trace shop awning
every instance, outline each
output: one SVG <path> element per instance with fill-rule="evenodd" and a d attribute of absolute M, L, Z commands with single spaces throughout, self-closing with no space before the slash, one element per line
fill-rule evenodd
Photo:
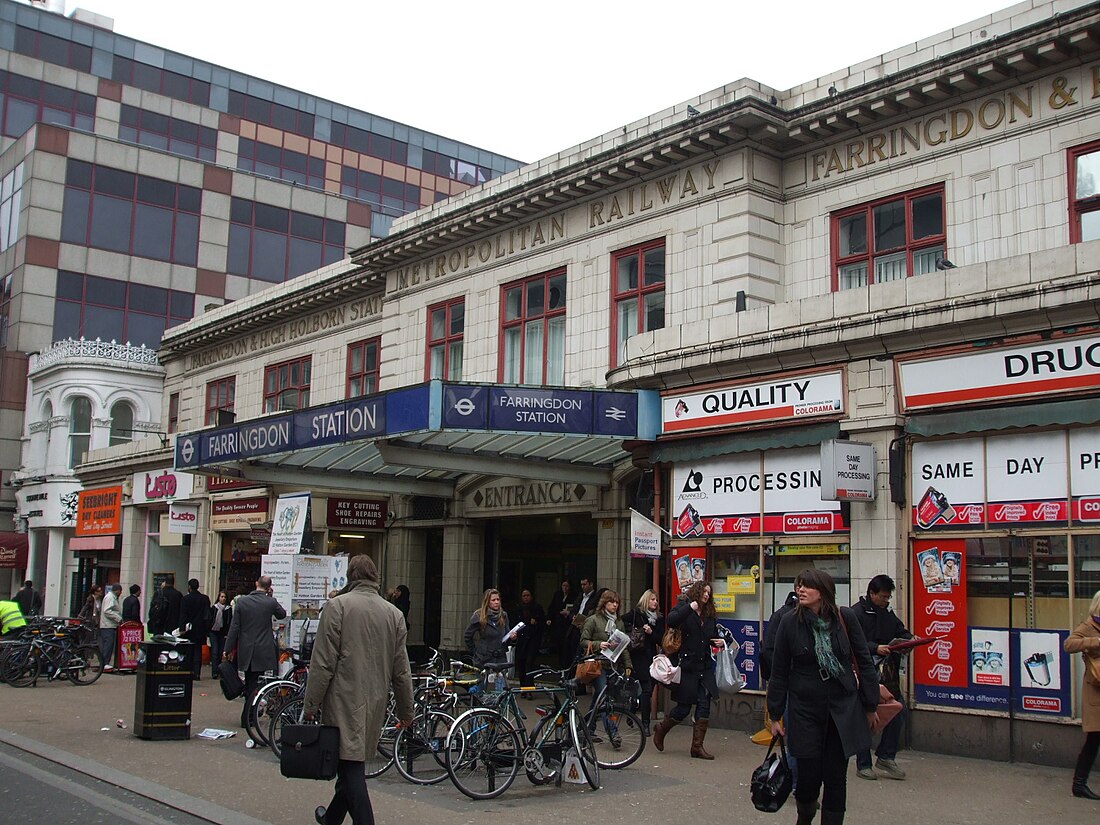
<path fill-rule="evenodd" d="M 28 541 L 27 534 L 11 532 L 0 532 L 0 569 L 26 569 L 28 562 Z"/>
<path fill-rule="evenodd" d="M 789 427 L 742 433 L 735 433 L 712 437 L 659 443 L 650 451 L 650 460 L 652 464 L 663 463 L 688 462 L 728 454 L 818 445 L 822 442 L 840 436 L 840 426 L 838 422 L 826 422 L 800 427 Z"/>
<path fill-rule="evenodd" d="M 85 551 L 91 551 L 112 550 L 116 549 L 116 543 L 119 537 L 115 535 L 109 535 L 105 536 L 74 537 L 69 540 L 69 549 L 74 552 Z"/>
<path fill-rule="evenodd" d="M 1020 405 L 985 408 L 911 416 L 904 430 L 912 435 L 935 436 L 1029 427 L 1100 423 L 1100 402 L 1096 399 L 1077 399 Z"/>

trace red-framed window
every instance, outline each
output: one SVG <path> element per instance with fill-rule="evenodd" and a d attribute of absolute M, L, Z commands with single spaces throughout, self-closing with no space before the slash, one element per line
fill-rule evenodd
<path fill-rule="evenodd" d="M 206 390 L 204 425 L 208 426 L 217 424 L 219 411 L 231 413 L 235 412 L 235 376 L 231 376 L 207 383 Z"/>
<path fill-rule="evenodd" d="M 319 189 L 324 189 L 326 165 L 325 159 L 306 154 L 263 142 L 240 137 L 238 144 L 238 155 L 237 168 L 243 170 L 269 176 Z"/>
<path fill-rule="evenodd" d="M 373 394 L 379 392 L 380 356 L 380 336 L 347 345 L 346 397 L 350 399 Z"/>
<path fill-rule="evenodd" d="M 46 61 L 87 73 L 91 72 L 92 47 L 27 27 L 17 25 L 15 31 L 15 40 L 14 51 Z"/>
<path fill-rule="evenodd" d="M 453 381 L 462 381 L 464 334 L 464 298 L 458 298 L 450 301 L 432 306 L 428 308 L 427 355 L 425 372 L 427 380 L 438 379 Z"/>
<path fill-rule="evenodd" d="M 266 367 L 264 375 L 263 409 L 265 413 L 283 410 L 293 410 L 302 409 L 309 406 L 311 373 L 311 357 L 306 357 Z"/>
<path fill-rule="evenodd" d="M 84 338 L 122 341 L 156 350 L 166 329 L 193 317 L 194 295 L 186 292 L 62 270 L 58 270 L 54 306 L 53 341 Z"/>
<path fill-rule="evenodd" d="M 1068 150 L 1069 173 L 1070 242 L 1075 243 L 1100 239 L 1100 140 Z"/>
<path fill-rule="evenodd" d="M 0 130 L 5 136 L 19 137 L 37 122 L 63 125 L 91 132 L 94 128 L 96 105 L 96 96 L 10 72 L 0 71 L 0 104 L 2 108 Z"/>
<path fill-rule="evenodd" d="M 834 291 L 860 287 L 927 273 L 935 270 L 946 254 L 945 187 L 941 184 L 886 198 L 834 213 L 831 217 L 832 285 Z"/>
<path fill-rule="evenodd" d="M 665 324 L 665 286 L 666 268 L 665 241 L 660 239 L 617 251 L 612 254 L 611 367 L 615 366 L 623 360 L 626 339 L 637 334 L 663 328 Z"/>
<path fill-rule="evenodd" d="M 500 380 L 505 383 L 554 386 L 564 384 L 567 287 L 566 271 L 561 269 L 531 277 L 502 287 L 501 292 L 501 340 L 498 372 Z"/>
<path fill-rule="evenodd" d="M 118 82 L 148 91 L 207 107 L 210 103 L 210 83 L 185 75 L 156 67 L 115 54 L 113 59 L 112 72 L 112 79 Z"/>
<path fill-rule="evenodd" d="M 180 393 L 170 393 L 169 402 L 167 432 L 171 434 L 178 431 L 179 421 Z"/>
<path fill-rule="evenodd" d="M 121 108 L 118 139 L 213 163 L 216 158 L 217 130 L 199 124 L 124 104 Z"/>
<path fill-rule="evenodd" d="M 231 201 L 227 269 L 230 273 L 276 283 L 291 279 L 342 259 L 344 255 L 345 224 L 339 221 L 240 198 L 233 197 Z"/>

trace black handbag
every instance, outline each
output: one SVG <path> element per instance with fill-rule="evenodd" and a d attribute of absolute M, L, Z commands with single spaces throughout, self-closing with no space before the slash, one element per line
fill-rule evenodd
<path fill-rule="evenodd" d="M 281 732 L 280 770 L 283 777 L 322 780 L 330 780 L 336 777 L 340 753 L 339 727 L 313 724 L 284 725 Z"/>
<path fill-rule="evenodd" d="M 771 813 L 778 812 L 789 796 L 793 787 L 793 777 L 790 769 L 782 736 L 774 736 L 766 756 L 761 765 L 753 771 L 751 778 L 751 797 L 754 807 L 759 811 Z M 774 752 L 777 741 L 779 745 L 779 753 Z"/>
<path fill-rule="evenodd" d="M 233 700 L 241 696 L 245 692 L 245 687 L 244 683 L 241 679 L 235 662 L 223 660 L 218 666 L 219 681 L 222 692 L 227 700 Z"/>

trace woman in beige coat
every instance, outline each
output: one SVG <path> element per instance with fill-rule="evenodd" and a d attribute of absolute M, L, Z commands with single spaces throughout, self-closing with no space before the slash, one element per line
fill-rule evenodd
<path fill-rule="evenodd" d="M 1072 796 L 1100 801 L 1100 796 L 1089 789 L 1087 780 L 1100 748 L 1100 668 L 1100 590 L 1094 596 L 1090 605 L 1088 618 L 1075 628 L 1064 644 L 1064 650 L 1069 653 L 1081 653 L 1085 663 L 1085 668 L 1082 698 L 1082 727 L 1087 737 L 1078 758 L 1073 779 Z"/>

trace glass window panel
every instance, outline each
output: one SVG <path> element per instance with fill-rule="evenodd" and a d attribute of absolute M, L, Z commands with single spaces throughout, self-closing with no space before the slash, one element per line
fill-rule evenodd
<path fill-rule="evenodd" d="M 459 302 L 450 306 L 450 326 L 449 335 L 460 335 L 464 333 L 464 302 Z"/>
<path fill-rule="evenodd" d="M 150 131 L 141 131 L 139 141 L 143 145 L 157 149 L 168 150 L 169 140 L 167 136 L 162 134 Z"/>
<path fill-rule="evenodd" d="M 942 235 L 944 231 L 943 224 L 942 194 L 936 193 L 917 198 L 912 201 L 913 239 L 917 240 L 928 237 Z"/>
<path fill-rule="evenodd" d="M 90 192 L 70 187 L 66 187 L 64 196 L 61 235 L 62 241 L 81 245 L 87 244 L 87 230 L 91 196 Z"/>
<path fill-rule="evenodd" d="M 198 124 L 183 120 L 174 119 L 171 125 L 171 129 L 173 137 L 194 143 L 197 143 L 199 138 L 199 126 Z"/>
<path fill-rule="evenodd" d="M 541 278 L 528 283 L 526 286 L 526 317 L 532 317 L 543 314 L 545 310 L 545 283 Z"/>
<path fill-rule="evenodd" d="M 118 340 L 124 330 L 125 314 L 124 310 L 118 309 L 110 309 L 103 307 L 89 307 L 85 313 L 84 326 L 84 336 L 91 340 L 98 338 L 104 341 Z"/>
<path fill-rule="evenodd" d="M 635 297 L 617 302 L 617 336 L 618 356 L 621 360 L 624 356 L 624 345 L 626 340 L 638 332 L 638 324 L 637 301 Z"/>
<path fill-rule="evenodd" d="M 513 384 L 520 382 L 519 370 L 521 346 L 520 345 L 520 327 L 517 326 L 504 331 L 503 372 L 503 382 Z"/>
<path fill-rule="evenodd" d="M 177 263 L 193 266 L 197 264 L 197 253 L 199 229 L 199 215 L 186 213 L 175 213 L 175 222 L 176 220 L 172 260 Z"/>
<path fill-rule="evenodd" d="M 84 276 L 80 274 L 61 270 L 58 272 L 56 294 L 57 298 L 79 301 L 83 301 L 84 289 Z"/>
<path fill-rule="evenodd" d="M 446 349 L 442 344 L 429 349 L 429 379 L 443 379 L 449 377 L 444 375 L 444 364 Z"/>
<path fill-rule="evenodd" d="M 138 133 L 136 128 L 131 126 L 120 125 L 118 135 L 120 141 L 134 143 L 138 143 L 139 141 Z"/>
<path fill-rule="evenodd" d="M 284 281 L 286 276 L 287 236 L 256 229 L 253 234 L 252 277 L 267 281 L 276 283 Z"/>
<path fill-rule="evenodd" d="M 321 266 L 321 243 L 294 237 L 290 237 L 290 256 L 288 277 L 293 278 L 314 270 Z"/>
<path fill-rule="evenodd" d="M 566 276 L 563 274 L 549 278 L 549 304 L 548 309 L 552 311 L 555 310 L 564 309 L 566 305 Z"/>
<path fill-rule="evenodd" d="M 162 89 L 164 94 L 181 100 L 189 100 L 190 82 L 189 78 L 183 76 L 169 71 L 164 71 L 162 77 Z"/>
<path fill-rule="evenodd" d="M 343 248 L 326 244 L 324 247 L 322 264 L 327 265 L 341 260 L 344 256 L 344 252 Z"/>
<path fill-rule="evenodd" d="M 866 262 L 861 262 L 840 267 L 838 275 L 839 287 L 840 290 L 867 286 L 868 281 L 868 266 Z"/>
<path fill-rule="evenodd" d="M 170 117 L 148 110 L 142 110 L 140 117 L 140 125 L 143 131 L 149 131 L 168 136 L 170 129 Z"/>
<path fill-rule="evenodd" d="M 86 276 L 85 288 L 86 302 L 90 305 L 110 306 L 120 308 L 125 308 L 127 303 L 127 284 L 123 281 L 95 276 Z"/>
<path fill-rule="evenodd" d="M 522 287 L 516 287 L 506 290 L 505 295 L 505 321 L 511 321 L 519 319 L 522 315 Z"/>
<path fill-rule="evenodd" d="M 57 300 L 55 305 L 52 341 L 60 341 L 70 338 L 79 339 L 81 334 L 80 330 L 81 304 L 69 301 Z"/>
<path fill-rule="evenodd" d="M 66 167 L 66 186 L 74 186 L 83 189 L 90 189 L 93 172 L 93 166 L 85 162 L 74 160 L 69 160 Z"/>
<path fill-rule="evenodd" d="M 446 333 L 446 321 L 447 311 L 445 307 L 433 310 L 431 314 L 430 325 L 430 340 L 437 340 L 444 337 Z"/>
<path fill-rule="evenodd" d="M 188 319 L 192 317 L 194 310 L 194 296 L 188 293 L 172 290 L 170 294 L 170 314 L 173 318 L 184 319 Z"/>
<path fill-rule="evenodd" d="M 927 249 L 913 252 L 913 261 L 914 275 L 920 275 L 929 273 L 935 270 L 937 261 L 944 257 L 944 249 L 941 245 Z"/>
<path fill-rule="evenodd" d="M 867 220 L 866 213 L 860 213 L 839 219 L 839 242 L 840 246 L 839 255 L 845 257 L 856 254 L 865 254 L 867 250 Z"/>
<path fill-rule="evenodd" d="M 558 316 L 548 320 L 548 336 L 547 359 L 545 383 L 549 385 L 564 386 L 565 358 L 565 316 Z"/>
<path fill-rule="evenodd" d="M 904 279 L 906 275 L 907 265 L 907 253 L 900 252 L 887 256 L 882 256 L 875 259 L 875 283 Z"/>
<path fill-rule="evenodd" d="M 162 288 L 132 283 L 130 288 L 128 305 L 130 309 L 152 314 L 167 315 L 168 291 Z"/>
<path fill-rule="evenodd" d="M 524 351 L 523 384 L 543 384 L 543 376 L 544 342 L 543 335 L 544 329 L 542 320 L 527 322 L 524 326 Z"/>
<path fill-rule="evenodd" d="M 129 252 L 132 214 L 132 202 L 98 194 L 93 201 L 90 230 L 90 245 L 119 252 Z"/>
<path fill-rule="evenodd" d="M 131 173 L 113 169 L 98 165 L 95 169 L 93 187 L 96 192 L 114 195 L 131 200 L 134 198 L 135 184 L 135 175 Z"/>
<path fill-rule="evenodd" d="M 617 259 L 617 269 L 616 288 L 619 293 L 636 289 L 638 285 L 638 277 L 639 259 L 637 255 L 628 255 Z"/>
<path fill-rule="evenodd" d="M 71 111 L 44 106 L 39 120 L 44 123 L 66 126 L 71 125 L 73 117 Z"/>
<path fill-rule="evenodd" d="M 463 341 L 454 341 L 449 346 L 449 369 L 448 380 L 457 381 L 462 381 L 462 373 Z"/>
<path fill-rule="evenodd" d="M 138 203 L 135 208 L 133 253 L 138 256 L 162 260 L 170 260 L 172 245 L 173 210 Z"/>
<path fill-rule="evenodd" d="M 94 129 L 94 116 L 88 115 L 78 115 L 74 117 L 72 124 L 74 128 L 88 132 L 92 132 Z"/>
<path fill-rule="evenodd" d="M 253 202 L 239 198 L 232 198 L 231 203 L 231 213 L 230 218 L 232 222 L 247 224 L 252 224 L 253 208 Z"/>
<path fill-rule="evenodd" d="M 350 360 L 349 369 L 353 374 L 361 374 L 363 371 L 363 346 L 354 345 L 349 348 L 349 356 Z"/>
<path fill-rule="evenodd" d="M 255 226 L 262 228 L 287 233 L 289 222 L 289 210 L 260 203 L 255 203 Z"/>
<path fill-rule="evenodd" d="M 194 158 L 198 156 L 198 146 L 193 142 L 174 137 L 169 140 L 167 151 L 184 156 Z"/>
<path fill-rule="evenodd" d="M 643 285 L 647 287 L 659 284 L 664 283 L 665 279 L 665 251 L 663 246 L 645 252 L 644 275 L 644 280 Z"/>
<path fill-rule="evenodd" d="M 231 224 L 229 230 L 229 238 L 227 260 L 227 269 L 229 273 L 246 276 L 250 274 L 251 228 L 237 224 Z"/>
<path fill-rule="evenodd" d="M 904 199 L 876 206 L 873 210 L 874 220 L 874 251 L 884 251 L 904 246 L 906 242 L 905 211 L 905 204 Z"/>
<path fill-rule="evenodd" d="M 3 130 L 5 135 L 13 137 L 21 136 L 35 123 L 37 116 L 37 104 L 9 96 L 7 100 L 7 108 Z"/>
<path fill-rule="evenodd" d="M 176 186 L 178 202 L 178 208 L 183 211 L 198 214 L 201 210 L 202 189 L 188 186 L 180 184 Z"/>
<path fill-rule="evenodd" d="M 83 461 L 83 458 L 89 448 L 90 440 L 90 436 L 86 436 L 70 435 L 70 456 L 69 465 L 70 469 L 75 467 Z"/>
<path fill-rule="evenodd" d="M 324 224 L 324 218 L 297 212 L 291 212 L 291 234 L 299 237 L 319 240 L 323 240 Z"/>
<path fill-rule="evenodd" d="M 1076 199 L 1082 199 L 1100 195 L 1100 150 L 1076 157 Z"/>
<path fill-rule="evenodd" d="M 154 349 L 159 349 L 161 339 L 165 329 L 165 318 L 131 312 L 128 317 L 126 332 L 126 340 L 134 346 L 145 346 Z"/>
<path fill-rule="evenodd" d="M 1081 240 L 1084 241 L 1096 240 L 1100 239 L 1100 211 L 1087 212 L 1081 216 Z"/>
<path fill-rule="evenodd" d="M 665 291 L 657 291 L 643 295 L 644 311 L 644 324 L 643 331 L 651 331 L 664 328 L 665 312 Z"/>

